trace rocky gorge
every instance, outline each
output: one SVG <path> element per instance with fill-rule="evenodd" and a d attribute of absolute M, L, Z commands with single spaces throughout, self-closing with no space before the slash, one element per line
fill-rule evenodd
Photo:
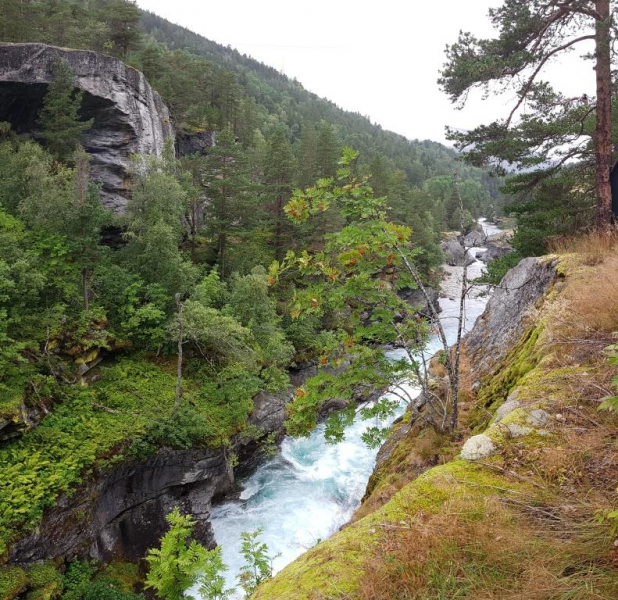
<path fill-rule="evenodd" d="M 463 434 L 457 442 L 435 430 L 422 419 L 424 400 L 419 398 L 420 418 L 409 411 L 394 426 L 390 437 L 380 451 L 362 503 L 347 527 L 301 556 L 258 590 L 254 599 L 307 600 L 318 597 L 333 598 L 386 599 L 396 597 L 430 597 L 437 586 L 447 586 L 447 596 L 464 591 L 464 597 L 529 597 L 527 589 L 537 589 L 540 577 L 556 591 L 586 593 L 589 575 L 575 566 L 585 560 L 597 560 L 598 597 L 609 598 L 617 586 L 615 536 L 590 520 L 585 527 L 579 519 L 591 519 L 601 507 L 611 505 L 612 486 L 618 479 L 615 437 L 612 415 L 602 416 L 595 410 L 604 393 L 595 387 L 595 381 L 608 381 L 612 374 L 601 349 L 611 333 L 612 325 L 597 320 L 599 308 L 611 302 L 604 280 L 616 265 L 616 254 L 591 267 L 582 255 L 554 256 L 525 259 L 507 274 L 464 341 L 461 401 Z M 431 362 L 436 387 L 445 375 L 438 362 Z M 572 336 L 585 332 L 590 341 L 582 347 Z M 480 556 L 486 576 L 477 579 L 475 572 Z M 551 511 L 561 519 L 561 528 L 553 529 Z M 563 531 L 571 531 L 569 547 L 564 548 Z M 587 546 L 594 530 L 598 544 Z M 503 595 L 507 585 L 515 595 Z M 535 517 L 537 509 L 547 517 Z M 596 307 L 587 311 L 586 302 Z"/>
<path fill-rule="evenodd" d="M 211 522 L 213 505 L 226 497 L 237 498 L 234 471 L 229 464 L 229 455 L 233 453 L 239 460 L 237 471 L 250 473 L 265 460 L 263 441 L 268 437 L 279 444 L 284 436 L 283 424 L 286 417 L 286 404 L 291 400 L 294 390 L 318 372 L 316 364 L 308 364 L 290 373 L 290 388 L 282 394 L 262 392 L 255 397 L 248 424 L 250 430 L 259 432 L 258 436 L 236 436 L 231 448 L 198 449 L 182 451 L 163 448 L 154 456 L 145 460 L 124 460 L 116 466 L 95 469 L 72 494 L 60 497 L 55 507 L 47 511 L 40 526 L 12 546 L 9 553 L 9 562 L 16 565 L 59 559 L 89 558 L 107 562 L 114 560 L 139 561 L 148 549 L 156 545 L 167 527 L 165 516 L 175 505 L 196 518 L 195 537 L 210 548 L 217 543 Z M 409 290 L 404 296 L 407 302 L 425 312 L 419 294 Z M 440 299 L 430 290 L 431 297 L 440 309 L 446 308 L 446 319 L 449 315 L 450 300 Z M 321 407 L 323 417 L 342 405 L 334 399 Z M 485 301 L 471 308 L 467 322 L 470 327 Z M 369 452 L 367 460 L 373 461 L 373 454 Z M 372 469 L 369 461 L 363 469 Z M 449 277 L 457 277 L 459 272 L 453 272 Z M 361 479 L 359 493 L 365 484 Z"/>

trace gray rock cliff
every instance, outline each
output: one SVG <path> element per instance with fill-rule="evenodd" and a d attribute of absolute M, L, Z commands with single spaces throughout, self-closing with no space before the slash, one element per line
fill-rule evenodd
<path fill-rule="evenodd" d="M 141 461 L 126 461 L 105 470 L 96 471 L 81 484 L 72 496 L 65 495 L 45 515 L 42 523 L 35 531 L 13 545 L 9 554 L 9 562 L 20 564 L 63 557 L 70 560 L 77 558 L 91 558 L 108 561 L 118 558 L 133 561 L 141 559 L 149 548 L 156 546 L 168 527 L 164 517 L 177 505 L 183 513 L 193 515 L 197 522 L 194 537 L 210 548 L 216 545 L 210 519 L 213 502 L 234 491 L 234 477 L 222 449 L 201 448 L 189 450 L 162 448 L 155 456 Z M 291 387 L 276 394 L 262 392 L 255 397 L 248 423 L 266 435 L 274 433 L 278 442 L 283 438 L 287 403 L 292 399 L 294 388 L 318 372 L 315 365 L 309 365 L 291 374 Z M 237 436 L 233 445 L 243 471 L 250 470 L 263 455 L 263 447 L 252 437 Z M 334 407 L 324 407 L 324 414 Z"/>
<path fill-rule="evenodd" d="M 38 43 L 13 44 L 0 42 L 0 121 L 9 121 L 16 132 L 36 134 L 38 113 L 52 76 L 52 64 L 57 57 L 68 62 L 75 73 L 75 87 L 84 91 L 82 114 L 84 119 L 94 118 L 93 128 L 84 136 L 83 145 L 92 158 L 92 175 L 102 185 L 102 204 L 119 213 L 125 208 L 128 194 L 128 172 L 131 154 L 161 155 L 167 139 L 173 139 L 175 135 L 168 110 L 158 94 L 151 88 L 143 74 L 115 58 L 94 52 L 60 48 Z"/>
<path fill-rule="evenodd" d="M 547 290 L 557 277 L 556 261 L 546 257 L 533 257 L 524 259 L 506 274 L 501 283 L 494 291 L 483 314 L 477 320 L 473 328 L 465 338 L 464 342 L 470 354 L 470 358 L 475 371 L 485 373 L 501 361 L 520 338 L 534 313 L 537 303 L 542 301 Z"/>

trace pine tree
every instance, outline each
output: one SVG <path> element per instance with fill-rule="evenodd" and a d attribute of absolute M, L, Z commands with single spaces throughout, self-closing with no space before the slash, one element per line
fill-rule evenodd
<path fill-rule="evenodd" d="M 258 113 L 257 104 L 254 98 L 250 97 L 245 97 L 240 103 L 238 114 L 236 133 L 237 137 L 244 147 L 250 146 L 253 140 L 254 134 L 258 124 L 257 111 Z"/>
<path fill-rule="evenodd" d="M 264 179 L 265 187 L 272 224 L 272 232 L 271 243 L 274 249 L 276 260 L 283 259 L 286 249 L 290 248 L 292 240 L 292 227 L 284 211 L 284 207 L 290 199 L 294 186 L 296 164 L 292 150 L 285 131 L 281 128 L 275 131 L 269 143 L 265 160 Z"/>
<path fill-rule="evenodd" d="M 224 276 L 231 274 L 231 265 L 229 259 L 229 252 L 233 247 L 236 255 L 246 246 L 251 246 L 249 241 L 254 232 L 264 223 L 265 216 L 259 202 L 260 186 L 252 181 L 246 153 L 235 139 L 231 131 L 227 128 L 217 136 L 217 144 L 211 149 L 206 157 L 198 159 L 201 163 L 202 180 L 208 199 L 205 216 L 206 230 L 216 243 L 216 260 L 219 266 L 219 272 Z M 241 259 L 235 256 L 236 261 Z"/>
<path fill-rule="evenodd" d="M 229 128 L 236 134 L 239 102 L 240 102 L 240 90 L 237 79 L 236 74 L 230 71 L 224 69 L 220 69 L 215 72 L 212 90 L 212 104 L 219 110 L 219 116 L 217 124 L 220 129 Z"/>
<path fill-rule="evenodd" d="M 308 187 L 314 184 L 317 177 L 317 169 L 316 165 L 317 157 L 317 140 L 315 128 L 309 124 L 304 124 L 302 128 L 300 140 L 298 148 L 298 186 L 302 188 Z"/>
<path fill-rule="evenodd" d="M 384 157 L 377 152 L 373 157 L 369 166 L 369 170 L 371 177 L 370 184 L 376 196 L 387 196 L 389 189 L 389 174 L 386 166 L 384 163 Z"/>
<path fill-rule="evenodd" d="M 49 150 L 60 160 L 68 160 L 78 145 L 85 131 L 91 128 L 94 122 L 93 120 L 84 121 L 80 119 L 79 113 L 83 96 L 83 91 L 75 91 L 75 74 L 68 63 L 58 58 L 54 61 L 52 66 L 53 78 L 48 88 L 39 117 L 39 123 L 42 129 L 41 136 Z"/>
<path fill-rule="evenodd" d="M 612 0 L 535 0 L 524 2 L 517 0 L 505 0 L 499 7 L 490 9 L 489 16 L 499 33 L 496 39 L 479 39 L 470 33 L 461 32 L 457 42 L 447 48 L 447 62 L 438 81 L 453 102 L 465 101 L 471 88 L 480 88 L 486 91 L 510 89 L 516 93 L 517 100 L 506 118 L 467 132 L 449 131 L 449 136 L 460 149 L 471 148 L 464 156 L 474 164 L 485 164 L 490 160 L 499 170 L 504 161 L 531 171 L 519 178 L 523 188 L 535 187 L 543 179 L 553 175 L 566 163 L 578 158 L 587 163 L 591 182 L 594 172 L 596 195 L 596 225 L 601 228 L 609 225 L 611 213 L 610 171 L 612 166 L 612 94 L 611 49 L 617 33 L 611 21 L 616 8 Z M 585 94 L 575 98 L 568 98 L 553 89 L 542 77 L 546 67 L 552 60 L 581 45 L 592 41 L 595 45 L 596 99 L 591 99 Z M 548 163 L 548 168 L 537 168 Z"/>
<path fill-rule="evenodd" d="M 320 128 L 317 141 L 316 158 L 316 173 L 318 177 L 322 178 L 334 176 L 336 172 L 340 153 L 340 144 L 337 138 L 334 128 L 331 124 L 324 122 Z"/>
<path fill-rule="evenodd" d="M 104 0 L 103 5 L 104 18 L 109 24 L 109 38 L 115 53 L 122 58 L 125 59 L 131 50 L 138 46 L 141 39 L 141 34 L 139 30 L 139 25 L 141 18 L 141 11 L 136 5 L 134 0 Z"/>

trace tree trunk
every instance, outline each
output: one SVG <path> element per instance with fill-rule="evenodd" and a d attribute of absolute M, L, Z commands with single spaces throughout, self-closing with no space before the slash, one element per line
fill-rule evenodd
<path fill-rule="evenodd" d="M 457 340 L 454 348 L 455 352 L 454 367 L 453 366 L 454 377 L 451 383 L 452 402 L 451 425 L 451 431 L 454 432 L 458 426 L 459 406 L 458 399 L 460 383 L 460 366 L 462 333 L 465 319 L 465 302 L 468 290 L 468 274 L 467 255 L 468 249 L 466 245 L 465 238 L 466 234 L 464 220 L 464 207 L 459 184 L 459 175 L 457 172 L 454 177 L 454 187 L 458 201 L 458 207 L 460 215 L 460 224 L 464 259 L 463 263 L 462 282 L 458 319 Z"/>
<path fill-rule="evenodd" d="M 175 391 L 175 407 L 177 408 L 180 402 L 182 395 L 182 381 L 183 337 L 183 311 L 184 303 L 180 300 L 180 296 L 178 293 L 175 297 L 178 311 L 178 343 L 177 366 L 177 379 Z"/>
<path fill-rule="evenodd" d="M 610 0 L 596 0 L 596 10 L 601 17 L 596 23 L 596 85 L 597 89 L 596 122 L 596 194 L 597 198 L 596 221 L 596 229 L 602 229 L 610 225 L 612 201 L 610 175 L 612 164 L 611 124 L 611 62 L 610 31 L 611 20 L 610 11 Z"/>
<path fill-rule="evenodd" d="M 87 312 L 89 311 L 89 273 L 88 269 L 83 269 L 82 272 L 83 294 L 83 299 L 84 311 Z"/>

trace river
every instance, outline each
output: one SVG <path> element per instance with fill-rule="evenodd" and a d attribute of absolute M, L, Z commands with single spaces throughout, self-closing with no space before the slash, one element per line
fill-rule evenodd
<path fill-rule="evenodd" d="M 360 436 L 370 423 L 358 419 L 347 431 L 345 441 L 336 445 L 326 444 L 324 437 L 324 425 L 320 425 L 308 438 L 300 439 L 285 438 L 279 453 L 259 466 L 254 473 L 239 482 L 242 489 L 239 499 L 226 501 L 214 507 L 211 519 L 217 543 L 222 547 L 224 561 L 229 567 L 226 577 L 230 588 L 236 584 L 236 578 L 243 563 L 240 553 L 240 532 L 263 528 L 263 539 L 272 555 L 279 554 L 274 563 L 274 572 L 280 570 L 313 545 L 329 537 L 345 524 L 359 505 L 375 463 L 377 451 L 367 448 Z M 450 345 L 456 340 L 457 319 L 462 268 L 446 266 L 440 301 L 442 311 L 440 317 Z M 472 291 L 466 303 L 465 331 L 469 330 L 484 309 L 488 299 L 487 289 L 479 288 Z M 477 260 L 468 269 L 470 279 L 480 276 L 484 267 L 483 263 Z M 431 355 L 441 347 L 437 336 L 432 336 L 426 352 Z M 500 231 L 482 218 L 479 222 L 487 236 Z M 403 351 L 394 350 L 392 356 L 401 356 Z M 481 249 L 471 249 L 472 256 Z M 401 406 L 398 414 L 404 413 L 405 407 Z"/>

